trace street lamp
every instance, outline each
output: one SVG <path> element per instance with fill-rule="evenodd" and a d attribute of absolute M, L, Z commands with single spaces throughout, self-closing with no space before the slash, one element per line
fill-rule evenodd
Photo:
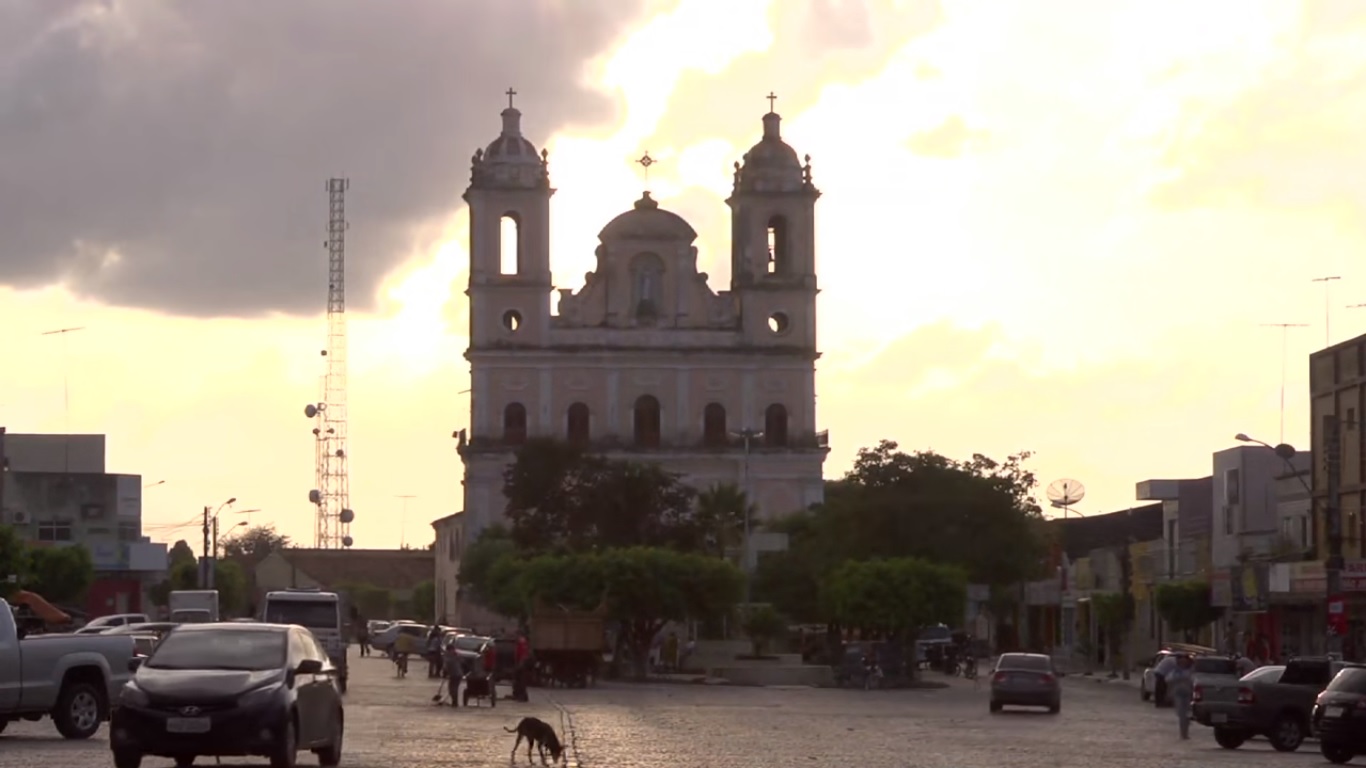
<path fill-rule="evenodd" d="M 218 557 L 218 553 L 222 542 L 222 538 L 226 538 L 227 534 L 220 538 L 218 531 L 217 521 L 216 517 L 214 521 L 213 538 L 213 558 L 216 564 Z M 247 526 L 249 523 L 244 520 L 233 524 L 228 528 L 230 529 Z"/>
<path fill-rule="evenodd" d="M 217 521 L 219 513 L 226 507 L 236 503 L 237 497 L 231 497 L 219 505 L 211 514 L 209 506 L 204 507 L 202 531 L 203 537 L 203 564 L 200 570 L 200 580 L 201 588 L 209 589 L 213 588 L 213 560 L 209 559 L 211 554 L 216 560 L 217 552 Z"/>
<path fill-rule="evenodd" d="M 144 490 L 147 489 L 163 485 L 167 482 L 164 479 L 151 483 L 142 486 Z"/>
<path fill-rule="evenodd" d="M 764 437 L 764 431 L 745 428 L 737 432 L 730 432 L 731 436 L 743 440 L 742 487 L 745 497 L 743 516 L 743 554 L 744 560 L 743 567 L 745 574 L 744 599 L 746 606 L 751 602 L 752 584 L 751 519 L 750 507 L 752 498 L 749 479 L 749 461 L 751 441 Z"/>

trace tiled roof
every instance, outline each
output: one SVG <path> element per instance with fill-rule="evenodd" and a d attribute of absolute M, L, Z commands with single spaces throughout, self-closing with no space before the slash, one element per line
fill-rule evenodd
<path fill-rule="evenodd" d="M 329 588 L 350 584 L 365 584 L 389 590 L 408 590 L 425 581 L 433 580 L 435 564 L 433 551 L 427 550 L 402 550 L 356 549 L 329 550 L 290 548 L 279 552 L 294 567 Z"/>

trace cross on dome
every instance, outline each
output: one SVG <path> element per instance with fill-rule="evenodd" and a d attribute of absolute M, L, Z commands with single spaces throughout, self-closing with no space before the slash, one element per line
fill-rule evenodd
<path fill-rule="evenodd" d="M 765 97 L 768 99 L 770 107 L 770 113 L 775 111 L 776 94 L 772 91 Z"/>
<path fill-rule="evenodd" d="M 514 98 L 517 94 L 517 91 L 511 87 L 504 93 L 508 98 L 508 108 L 510 109 L 514 108 Z"/>

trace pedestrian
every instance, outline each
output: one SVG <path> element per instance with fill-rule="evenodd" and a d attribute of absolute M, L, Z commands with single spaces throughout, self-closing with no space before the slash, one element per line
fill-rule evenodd
<path fill-rule="evenodd" d="M 357 617 L 357 641 L 360 651 L 360 656 L 365 657 L 370 655 L 368 623 L 363 617 Z"/>
<path fill-rule="evenodd" d="M 1178 658 L 1175 668 L 1166 675 L 1166 690 L 1173 704 L 1177 716 L 1181 739 L 1189 739 L 1189 731 L 1191 716 L 1193 688 L 1193 660 L 1189 654 L 1181 654 Z"/>
<path fill-rule="evenodd" d="M 530 657 L 531 656 L 528 637 L 525 631 L 519 631 L 515 646 L 514 657 L 513 684 L 513 699 L 523 703 L 529 700 L 527 689 L 527 679 L 529 675 Z"/>

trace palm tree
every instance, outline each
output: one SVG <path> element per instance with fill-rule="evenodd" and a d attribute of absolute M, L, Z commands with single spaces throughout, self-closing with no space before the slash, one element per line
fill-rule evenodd
<path fill-rule="evenodd" d="M 717 484 L 699 495 L 697 501 L 697 517 L 702 533 L 705 550 L 724 559 L 728 550 L 742 545 L 747 513 L 752 527 L 758 508 L 748 500 L 747 495 L 733 483 Z"/>

